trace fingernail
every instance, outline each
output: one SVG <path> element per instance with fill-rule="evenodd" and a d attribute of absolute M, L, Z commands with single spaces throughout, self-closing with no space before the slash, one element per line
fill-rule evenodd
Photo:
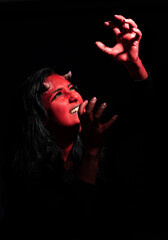
<path fill-rule="evenodd" d="M 105 101 L 102 105 L 102 108 L 104 108 L 108 105 L 107 104 Z"/>
<path fill-rule="evenodd" d="M 95 44 L 98 45 L 100 44 L 100 41 L 96 41 Z"/>
<path fill-rule="evenodd" d="M 86 103 L 88 103 L 88 100 L 83 101 Z"/>
<path fill-rule="evenodd" d="M 107 26 L 109 26 L 109 22 L 108 23 L 107 21 L 103 23 Z"/>
<path fill-rule="evenodd" d="M 91 101 L 94 102 L 97 100 L 96 96 L 95 98 L 94 96 Z"/>

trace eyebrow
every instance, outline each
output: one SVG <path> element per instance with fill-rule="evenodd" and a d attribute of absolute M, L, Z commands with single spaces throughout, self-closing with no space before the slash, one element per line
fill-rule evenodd
<path fill-rule="evenodd" d="M 59 88 L 55 90 L 54 90 L 49 97 L 48 100 L 50 99 L 52 95 L 58 91 L 62 90 L 64 88 Z M 69 87 L 74 84 L 71 83 L 67 85 L 69 86 L 67 87 Z"/>

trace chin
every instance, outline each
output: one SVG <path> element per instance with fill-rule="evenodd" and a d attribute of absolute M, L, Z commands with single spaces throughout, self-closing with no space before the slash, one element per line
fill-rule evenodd
<path fill-rule="evenodd" d="M 70 121 L 70 122 L 62 125 L 63 127 L 68 128 L 79 128 L 80 127 L 80 123 L 79 119 L 75 121 Z"/>
<path fill-rule="evenodd" d="M 78 133 L 82 132 L 81 131 L 81 127 L 80 123 L 81 122 L 77 123 L 74 125 L 73 125 L 77 132 Z"/>

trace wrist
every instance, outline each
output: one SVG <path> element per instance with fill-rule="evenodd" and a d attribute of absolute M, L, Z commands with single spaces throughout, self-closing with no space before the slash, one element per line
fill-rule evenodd
<path fill-rule="evenodd" d="M 133 79 L 138 80 L 145 80 L 148 76 L 148 74 L 143 64 L 142 63 L 141 59 L 138 57 L 137 59 L 133 61 L 128 61 L 124 63 L 126 64 L 124 64 L 129 74 Z"/>
<path fill-rule="evenodd" d="M 83 181 L 92 184 L 96 184 L 96 181 L 98 169 L 99 156 L 100 152 L 97 148 L 93 149 L 95 148 L 88 149 L 88 148 L 84 150 L 82 160 L 79 167 L 77 174 L 77 177 Z"/>
<path fill-rule="evenodd" d="M 91 159 L 95 160 L 99 158 L 100 150 L 99 148 L 85 148 L 83 152 L 83 156 L 86 157 L 86 156 L 90 159 Z"/>

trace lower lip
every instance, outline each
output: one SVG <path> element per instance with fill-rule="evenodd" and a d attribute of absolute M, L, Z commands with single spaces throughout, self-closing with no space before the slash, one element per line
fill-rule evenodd
<path fill-rule="evenodd" d="M 69 114 L 75 115 L 79 113 L 77 112 L 73 112 L 75 113 L 71 113 Z"/>

